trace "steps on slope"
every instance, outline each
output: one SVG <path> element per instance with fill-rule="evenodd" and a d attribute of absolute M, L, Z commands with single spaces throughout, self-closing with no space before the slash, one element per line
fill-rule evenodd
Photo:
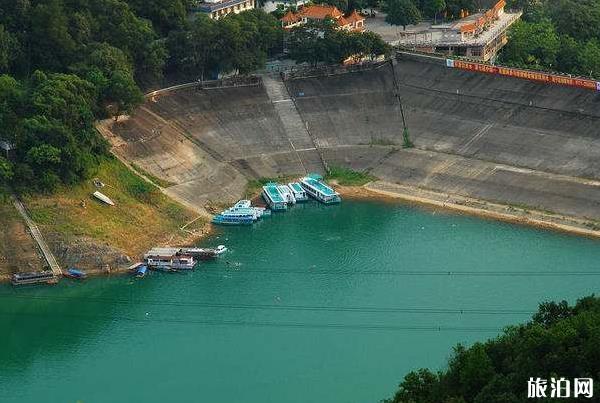
<path fill-rule="evenodd" d="M 291 146 L 306 172 L 312 171 L 323 172 L 327 170 L 326 164 L 314 138 L 311 135 L 300 115 L 295 104 L 294 100 L 290 95 L 283 81 L 279 78 L 263 74 L 262 78 L 263 84 L 268 96 L 272 103 L 274 108 L 280 119 Z M 318 153 L 318 159 L 314 158 L 310 158 L 310 154 Z"/>

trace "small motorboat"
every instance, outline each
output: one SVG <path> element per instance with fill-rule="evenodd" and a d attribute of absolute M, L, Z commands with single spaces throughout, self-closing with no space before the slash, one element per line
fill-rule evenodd
<path fill-rule="evenodd" d="M 79 279 L 85 279 L 87 276 L 87 274 L 81 270 L 74 268 L 69 268 L 66 273 L 63 273 L 64 276 L 68 278 Z"/>
<path fill-rule="evenodd" d="M 144 277 L 147 273 L 148 268 L 146 265 L 142 265 L 138 267 L 136 271 L 136 277 L 140 278 Z"/>
<path fill-rule="evenodd" d="M 224 245 L 218 245 L 215 249 L 217 255 L 218 255 L 222 254 L 228 250 L 228 248 Z"/>

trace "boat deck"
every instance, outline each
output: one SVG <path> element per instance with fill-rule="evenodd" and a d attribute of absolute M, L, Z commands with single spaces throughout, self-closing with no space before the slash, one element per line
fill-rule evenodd
<path fill-rule="evenodd" d="M 277 185 L 267 185 L 263 187 L 263 188 L 268 195 L 274 203 L 284 203 L 285 201 L 279 190 Z"/>
<path fill-rule="evenodd" d="M 305 178 L 304 181 L 306 184 L 314 188 L 320 192 L 325 196 L 332 196 L 337 194 L 333 189 L 319 181 L 312 178 Z"/>

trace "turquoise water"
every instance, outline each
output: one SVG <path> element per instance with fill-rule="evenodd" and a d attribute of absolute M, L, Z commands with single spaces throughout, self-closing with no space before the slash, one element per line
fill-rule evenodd
<path fill-rule="evenodd" d="M 420 367 L 442 368 L 455 343 L 470 343 L 493 336 L 503 326 L 524 321 L 543 299 L 573 299 L 598 291 L 600 248 L 598 241 L 385 203 L 344 201 L 341 205 L 327 207 L 314 203 L 299 205 L 282 214 L 276 214 L 251 227 L 225 228 L 208 245 L 225 244 L 231 249 L 216 262 L 201 265 L 195 272 L 186 274 L 152 273 L 142 280 L 122 277 L 92 279 L 82 283 L 63 281 L 57 286 L 20 289 L 0 286 L 0 402 L 209 402 L 213 403 L 322 402 L 375 402 L 392 394 L 405 372 Z"/>

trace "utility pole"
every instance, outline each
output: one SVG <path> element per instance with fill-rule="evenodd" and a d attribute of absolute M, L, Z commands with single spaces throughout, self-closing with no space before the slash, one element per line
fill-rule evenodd
<path fill-rule="evenodd" d="M 398 102 L 400 109 L 403 127 L 403 148 L 413 148 L 414 146 L 413 142 L 411 141 L 409 131 L 407 125 L 404 111 L 403 106 L 400 95 L 398 82 L 397 81 L 395 70 L 395 66 L 397 62 L 394 56 L 390 60 L 392 70 L 394 87 L 394 94 Z"/>

